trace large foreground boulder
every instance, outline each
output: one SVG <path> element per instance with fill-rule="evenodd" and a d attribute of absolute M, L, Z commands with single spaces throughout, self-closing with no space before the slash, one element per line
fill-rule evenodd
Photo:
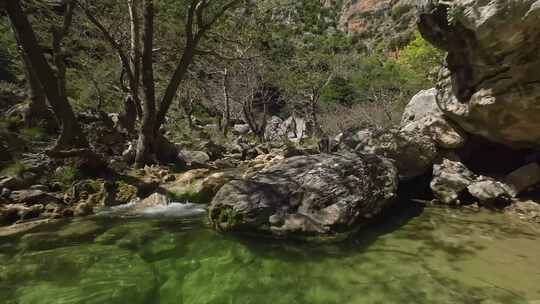
<path fill-rule="evenodd" d="M 265 169 L 248 179 L 231 181 L 223 186 L 214 198 L 209 209 L 210 222 L 218 229 L 224 231 L 235 231 L 256 232 L 281 237 L 334 237 L 351 230 L 358 225 L 369 221 L 379 214 L 395 200 L 398 182 L 396 169 L 390 160 L 375 155 L 358 155 L 350 153 L 342 154 L 325 154 L 292 157 Z"/>
<path fill-rule="evenodd" d="M 441 72 L 438 86 L 437 101 L 443 112 L 467 132 L 485 137 L 491 141 L 501 143 L 511 147 L 538 147 L 540 143 L 540 108 L 538 104 L 540 97 L 540 34 L 540 6 L 537 0 L 512 1 L 508 0 L 490 1 L 478 1 L 460 0 L 452 1 L 431 0 L 423 2 L 419 16 L 419 30 L 426 39 L 438 47 L 448 51 L 447 68 Z"/>

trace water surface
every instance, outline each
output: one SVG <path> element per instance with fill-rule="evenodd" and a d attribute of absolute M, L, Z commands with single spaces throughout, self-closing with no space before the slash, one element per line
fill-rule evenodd
<path fill-rule="evenodd" d="M 192 213 L 180 218 L 169 217 L 129 219 L 101 217 L 57 223 L 14 237 L 0 238 L 0 302 L 12 304 L 123 303 L 225 303 L 284 304 L 303 303 L 308 304 L 355 303 L 359 304 L 394 303 L 540 303 L 540 233 L 537 227 L 513 220 L 502 214 L 453 210 L 428 207 L 421 211 L 411 208 L 380 223 L 340 244 L 313 245 L 295 242 L 283 242 L 227 236 L 214 232 L 205 225 L 203 216 Z"/>

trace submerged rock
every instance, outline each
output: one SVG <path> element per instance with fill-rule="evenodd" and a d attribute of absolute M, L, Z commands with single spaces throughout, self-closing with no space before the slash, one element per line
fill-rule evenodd
<path fill-rule="evenodd" d="M 157 281 L 151 266 L 140 257 L 127 250 L 120 249 L 115 246 L 92 245 L 94 246 L 73 246 L 21 254 L 13 259 L 13 264 L 5 268 L 2 280 L 16 286 L 13 291 L 17 303 L 25 304 L 36 303 L 130 303 L 148 303 L 152 298 L 153 292 L 157 285 Z M 62 282 L 62 284 L 55 284 L 50 282 L 52 278 Z"/>
<path fill-rule="evenodd" d="M 292 157 L 265 169 L 248 179 L 231 181 L 223 186 L 213 200 L 209 209 L 210 220 L 217 229 L 225 231 L 245 231 L 262 233 L 282 237 L 336 236 L 352 230 L 356 225 L 366 223 L 378 215 L 393 202 L 396 196 L 397 186 L 397 170 L 390 160 L 372 155 L 346 154 L 326 154 Z"/>
<path fill-rule="evenodd" d="M 540 49 L 537 43 L 540 39 L 540 6 L 536 0 L 518 1 L 469 1 L 464 0 L 450 1 L 431 0 L 424 1 L 419 14 L 419 30 L 426 39 L 438 47 L 448 51 L 447 67 L 440 75 L 440 81 L 438 85 L 437 102 L 444 114 L 466 131 L 512 147 L 537 147 L 540 143 L 540 108 L 538 102 L 540 95 Z"/>
<path fill-rule="evenodd" d="M 511 205 L 505 208 L 505 212 L 515 215 L 521 219 L 530 222 L 536 223 L 540 223 L 540 204 L 537 202 L 529 200 L 525 201 L 516 201 Z"/>

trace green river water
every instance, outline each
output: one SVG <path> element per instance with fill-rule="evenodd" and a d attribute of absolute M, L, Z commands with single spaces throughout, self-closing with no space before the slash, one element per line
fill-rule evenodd
<path fill-rule="evenodd" d="M 513 220 L 506 215 L 485 211 L 477 212 L 429 207 L 423 210 L 411 208 L 392 216 L 339 244 L 311 244 L 243 238 L 219 234 L 206 226 L 203 214 L 171 218 L 146 218 L 130 219 L 103 217 L 56 223 L 16 236 L 0 238 L 0 303 L 18 304 L 117 303 L 133 304 L 142 303 L 227 303 L 282 304 L 355 303 L 359 304 L 394 303 L 540 303 L 540 232 L 537 227 Z"/>

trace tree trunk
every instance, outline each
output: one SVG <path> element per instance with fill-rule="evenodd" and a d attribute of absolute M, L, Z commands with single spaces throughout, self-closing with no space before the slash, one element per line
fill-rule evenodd
<path fill-rule="evenodd" d="M 48 63 L 38 43 L 34 32 L 18 0 L 6 0 L 4 4 L 9 18 L 19 39 L 20 46 L 27 55 L 31 65 L 44 90 L 46 96 L 57 118 L 60 120 L 62 127 L 60 136 L 54 149 L 60 149 L 70 147 L 87 147 L 88 143 L 81 129 L 66 95 L 58 86 L 58 79 L 52 68 Z"/>
<path fill-rule="evenodd" d="M 139 0 L 127 0 L 128 4 L 130 19 L 131 42 L 130 45 L 130 58 L 131 68 L 133 75 L 134 80 L 130 86 L 135 86 L 130 88 L 133 99 L 137 107 L 137 113 L 139 118 L 142 119 L 142 108 L 140 99 L 139 94 L 139 87 L 141 75 L 141 51 L 140 28 L 138 8 Z"/>
<path fill-rule="evenodd" d="M 319 136 L 323 133 L 322 132 L 319 122 L 317 113 L 317 109 L 318 97 L 317 97 L 313 95 L 311 96 L 310 97 L 309 106 L 309 110 L 311 118 L 313 125 L 313 132 L 315 136 Z"/>
<path fill-rule="evenodd" d="M 52 112 L 49 109 L 46 102 L 46 96 L 43 88 L 34 70 L 31 65 L 27 55 L 23 50 L 19 50 L 22 59 L 25 74 L 28 86 L 28 90 L 30 99 L 25 115 L 25 124 L 30 127 L 44 124 L 47 130 L 51 130 L 56 128 L 57 124 Z"/>
<path fill-rule="evenodd" d="M 156 126 L 156 116 L 155 93 L 153 70 L 152 55 L 153 41 L 154 13 L 153 0 L 143 0 L 143 14 L 144 18 L 143 29 L 142 75 L 144 97 L 143 118 L 138 140 L 137 144 L 136 157 L 135 162 L 137 167 L 141 167 L 156 160 L 156 140 L 158 133 Z"/>
<path fill-rule="evenodd" d="M 226 67 L 223 72 L 223 81 L 222 86 L 224 102 L 223 119 L 222 131 L 224 136 L 227 137 L 230 125 L 230 98 L 228 89 L 228 70 Z"/>

